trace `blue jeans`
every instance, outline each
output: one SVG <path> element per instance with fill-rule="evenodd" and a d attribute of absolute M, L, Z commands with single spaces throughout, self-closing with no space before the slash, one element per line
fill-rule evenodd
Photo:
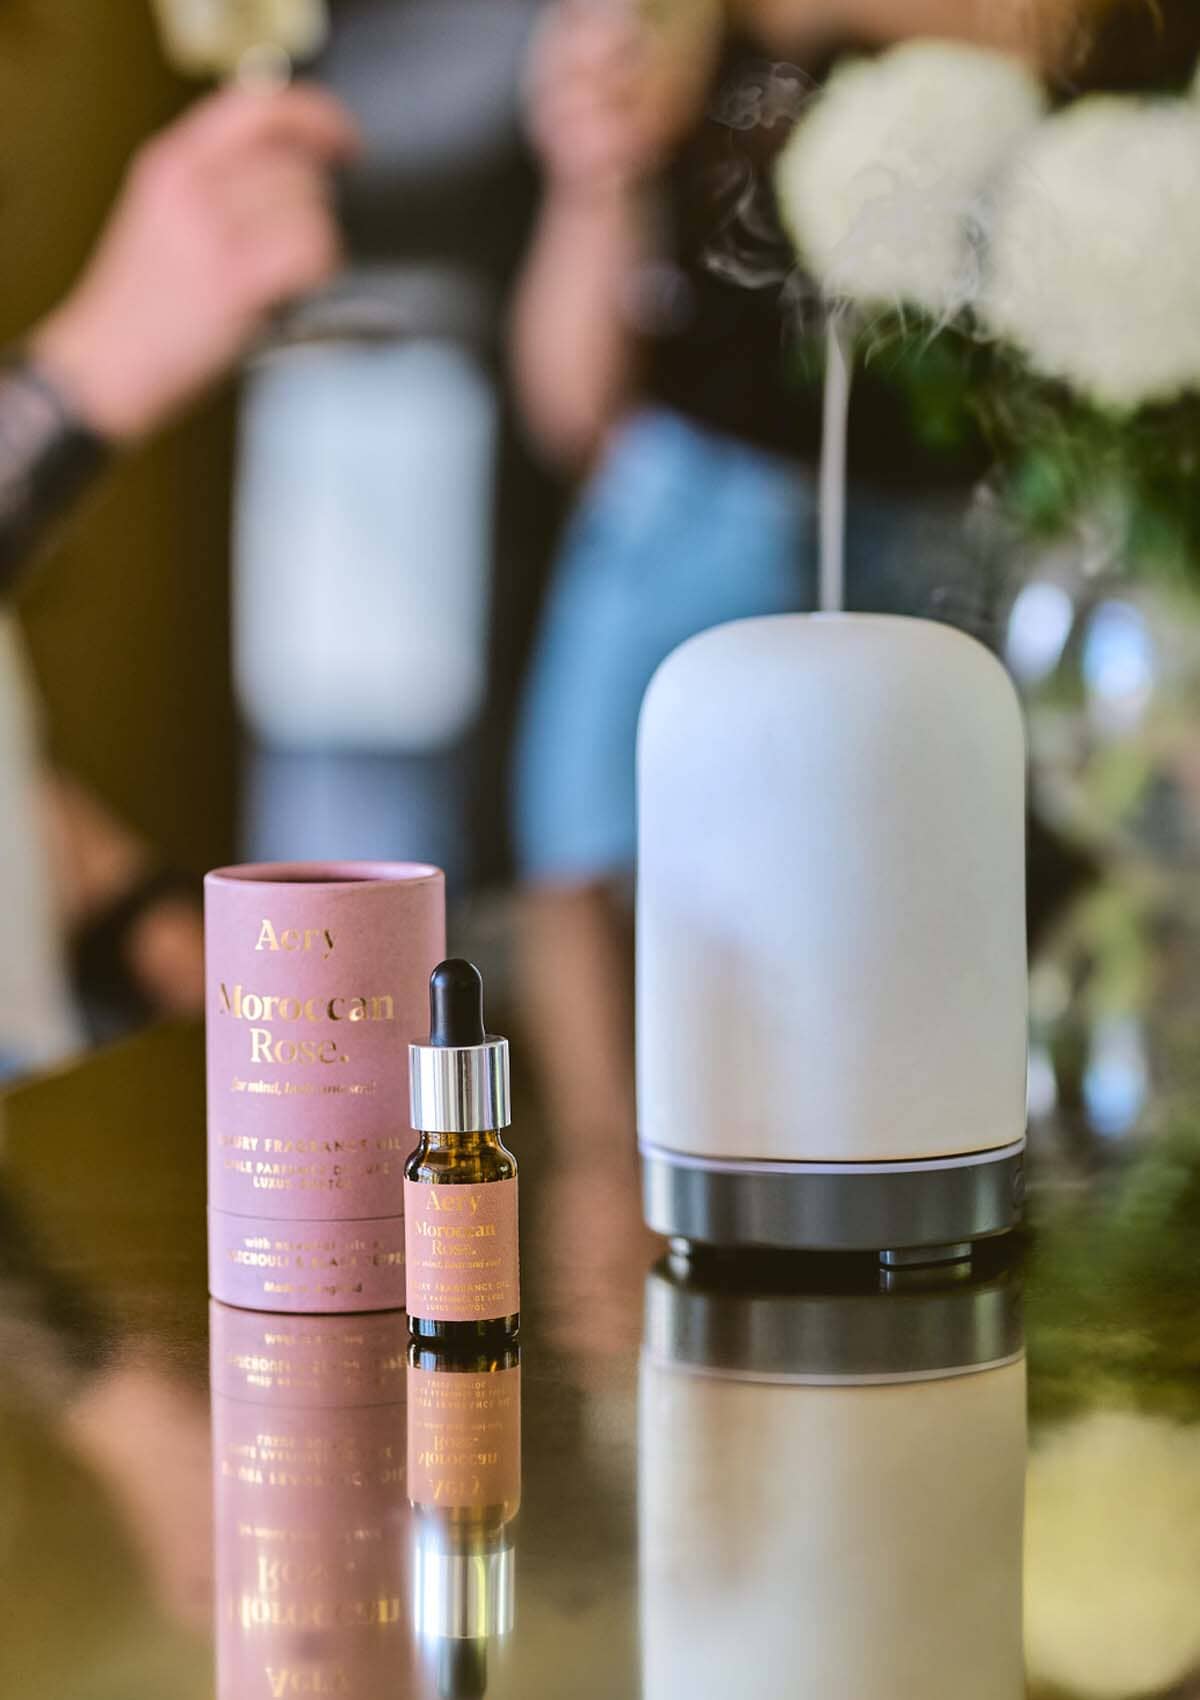
<path fill-rule="evenodd" d="M 636 732 L 642 698 L 657 667 L 681 642 L 714 625 L 745 617 L 812 610 L 816 599 L 816 495 L 813 480 L 790 463 L 707 432 L 668 412 L 642 412 L 624 426 L 585 496 L 568 535 L 544 618 L 517 734 L 515 835 L 520 873 L 527 879 L 571 883 L 622 875 L 633 869 L 636 849 Z M 959 514 L 852 490 L 847 527 L 847 604 L 855 609 L 926 614 L 964 624 L 981 599 Z"/>

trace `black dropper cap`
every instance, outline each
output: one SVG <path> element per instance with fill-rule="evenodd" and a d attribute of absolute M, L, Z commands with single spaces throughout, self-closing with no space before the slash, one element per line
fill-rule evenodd
<path fill-rule="evenodd" d="M 438 1661 L 438 1692 L 443 1700 L 483 1700 L 487 1692 L 487 1641 L 480 1639 L 447 1640 L 442 1643 Z"/>
<path fill-rule="evenodd" d="M 462 1048 L 482 1046 L 486 1041 L 483 1013 L 483 981 L 479 970 L 469 961 L 462 959 L 447 959 L 434 970 L 430 980 L 430 1046 Z"/>
<path fill-rule="evenodd" d="M 410 1046 L 410 1109 L 413 1129 L 424 1132 L 460 1132 L 501 1129 L 511 1122 L 508 1042 L 501 1037 L 487 1034 L 484 1024 L 482 979 L 476 966 L 461 959 L 449 959 L 435 969 L 430 980 L 430 1037 Z"/>

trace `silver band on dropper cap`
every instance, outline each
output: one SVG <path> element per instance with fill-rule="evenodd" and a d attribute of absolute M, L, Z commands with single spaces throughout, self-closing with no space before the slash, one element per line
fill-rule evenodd
<path fill-rule="evenodd" d="M 468 1048 L 414 1044 L 410 1046 L 411 1126 L 417 1131 L 442 1132 L 466 1132 L 501 1129 L 511 1125 L 509 1045 L 507 1039 L 489 1036 L 483 1045 Z"/>
<path fill-rule="evenodd" d="M 486 1639 L 511 1633 L 515 1617 L 515 1552 L 510 1540 L 496 1550 L 454 1553 L 437 1530 L 423 1530 L 416 1549 L 413 1582 L 414 1613 L 418 1635 L 424 1639 Z"/>
<path fill-rule="evenodd" d="M 510 1060 L 508 1040 L 484 1033 L 482 1014 L 482 979 L 472 964 L 452 959 L 438 966 L 431 979 L 431 1033 L 428 1041 L 410 1044 L 410 1100 L 412 1128 L 420 1132 L 471 1132 L 503 1129 L 511 1124 Z"/>

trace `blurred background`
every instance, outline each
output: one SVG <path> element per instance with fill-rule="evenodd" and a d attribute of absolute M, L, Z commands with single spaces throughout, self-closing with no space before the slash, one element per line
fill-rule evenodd
<path fill-rule="evenodd" d="M 55 547 L 53 567 L 21 587 L 20 613 L 43 700 L 52 754 L 181 867 L 200 874 L 239 850 L 240 745 L 231 684 L 229 572 L 237 397 L 225 388 L 110 470 L 102 490 Z M 503 290 L 511 281 L 533 213 L 533 165 L 518 133 L 516 76 L 531 6 L 366 4 L 340 3 L 327 75 L 350 79 L 350 105 L 373 108 L 380 126 L 397 113 L 396 160 L 381 160 L 380 174 L 410 172 L 407 181 L 380 181 L 375 207 L 365 187 L 352 225 L 354 250 L 375 260 L 459 266 L 463 284 L 491 297 L 479 310 L 480 363 L 495 371 Z M 6 262 L 0 282 L 0 337 L 15 345 L 79 277 L 137 146 L 197 98 L 206 86 L 172 68 L 149 0 L 118 0 L 101 12 L 63 0 L 12 0 L 0 21 L 4 179 L 0 213 Z M 524 497 L 525 554 L 546 553 L 545 486 Z M 392 430 L 403 433 L 408 405 L 400 384 Z M 473 77 L 490 102 L 483 114 L 470 106 Z"/>
<path fill-rule="evenodd" d="M 1068 0 L 1001 9 L 864 0 L 677 0 L 647 8 L 614 0 L 112 0 L 101 12 L 66 0 L 3 0 L 0 29 L 0 336 L 14 353 L 0 398 L 7 599 L 3 858 L 12 872 L 0 1056 L 14 1078 L 200 1002 L 198 877 L 237 859 L 414 858 L 447 867 L 460 947 L 476 951 L 525 1032 L 552 1123 L 574 1137 L 632 1140 L 630 897 L 634 867 L 633 738 L 640 695 L 659 660 L 690 633 L 729 617 L 814 607 L 821 400 L 817 289 L 782 229 L 770 187 L 775 158 L 839 64 L 914 35 L 949 35 L 1022 54 L 1061 102 L 1090 91 L 1179 93 L 1192 77 L 1200 42 L 1194 7 Z M 1065 1172 L 1146 1128 L 1156 1094 L 1187 1070 L 1173 1033 L 1192 1006 L 1193 867 L 1199 850 L 1196 605 L 1189 575 L 1146 572 L 1096 503 L 1046 535 L 1000 514 L 986 434 L 955 410 L 946 356 L 882 349 L 857 374 L 849 431 L 848 604 L 952 620 L 1007 661 L 1031 716 L 1030 926 L 1035 952 L 1031 1113 L 1050 1122 Z M 285 168 L 295 221 L 272 220 L 269 176 L 254 207 L 213 186 Z M 71 451 L 33 435 L 20 405 L 41 384 Z M 326 104 L 273 130 L 266 109 L 317 85 Z"/>
<path fill-rule="evenodd" d="M 86 1693 L 210 1693 L 202 1546 L 176 1537 L 208 1516 L 199 1038 L 193 1027 L 135 1036 L 202 1011 L 200 880 L 206 868 L 248 858 L 430 858 L 449 872 L 454 947 L 479 959 L 522 1067 L 532 1203 L 525 1249 L 570 1274 L 532 1313 L 562 1397 L 531 1415 L 549 1489 L 523 1535 L 550 1607 L 529 1639 L 545 1669 L 607 1696 L 614 1656 L 633 1669 L 636 1636 L 614 1597 L 635 1587 L 627 1484 L 647 1239 L 637 1207 L 632 1064 L 633 751 L 638 703 L 656 664 L 690 634 L 728 618 L 816 607 L 826 299 L 771 186 L 781 155 L 846 63 L 921 36 L 1002 49 L 1059 113 L 1097 93 L 1132 97 L 1138 122 L 1168 107 L 1174 178 L 1134 141 L 1107 139 L 1083 186 L 1105 183 L 1103 260 L 1082 244 L 1063 290 L 1107 276 L 1140 374 L 1193 348 L 1200 231 L 1189 220 L 1200 150 L 1195 0 L 74 0 L 0 0 L 0 455 L 0 1043 L 6 1179 L 51 1229 L 53 1280 L 15 1213 L 2 1229 L 0 1555 L 21 1554 L 0 1669 L 40 1668 L 45 1695 L 77 1696 L 93 1646 L 117 1648 Z M 873 310 L 862 323 L 847 429 L 847 606 L 951 621 L 1002 657 L 1026 704 L 1029 745 L 1030 1120 L 1037 1186 L 1029 1264 L 1034 1458 L 1027 1618 L 1031 1695 L 1183 1698 L 1197 1691 L 1196 1574 L 1197 1021 L 1200 1016 L 1200 356 L 1174 392 L 1091 407 L 953 327 Z M 1150 184 L 1179 184 L 1161 254 L 1141 222 Z M 71 1286 L 81 1268 L 132 1339 L 114 1344 Z M 560 1563 L 560 1505 L 584 1534 L 583 1589 Z M 98 1148 L 127 1214 L 94 1207 Z M 844 134 L 847 159 L 875 132 L 865 118 Z M 87 1073 L 46 1075 L 95 1050 Z"/>
<path fill-rule="evenodd" d="M 19 608 L 45 705 L 47 736 L 53 754 L 183 866 L 199 871 L 230 854 L 235 842 L 236 734 L 230 687 L 228 569 L 233 406 L 224 394 L 111 471 L 103 492 L 55 547 L 53 568 L 22 586 Z M 99 8 L 15 1 L 0 20 L 4 175 L 0 212 L 6 261 L 0 283 L 3 339 L 15 343 L 62 297 L 78 276 L 117 193 L 132 150 L 195 98 L 196 88 L 171 72 L 149 6 L 130 0 Z"/>

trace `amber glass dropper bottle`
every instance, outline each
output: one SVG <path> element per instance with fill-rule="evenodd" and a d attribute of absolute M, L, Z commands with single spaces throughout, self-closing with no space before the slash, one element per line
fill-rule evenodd
<path fill-rule="evenodd" d="M 508 1041 L 485 1033 L 482 978 L 472 963 L 452 958 L 436 968 L 430 980 L 431 1026 L 429 1039 L 410 1048 L 412 1123 L 421 1140 L 405 1166 L 406 1278 L 410 1330 L 415 1339 L 461 1352 L 493 1339 L 514 1339 L 519 1329 L 519 1267 L 517 1213 L 517 1162 L 500 1137 L 511 1121 Z"/>

